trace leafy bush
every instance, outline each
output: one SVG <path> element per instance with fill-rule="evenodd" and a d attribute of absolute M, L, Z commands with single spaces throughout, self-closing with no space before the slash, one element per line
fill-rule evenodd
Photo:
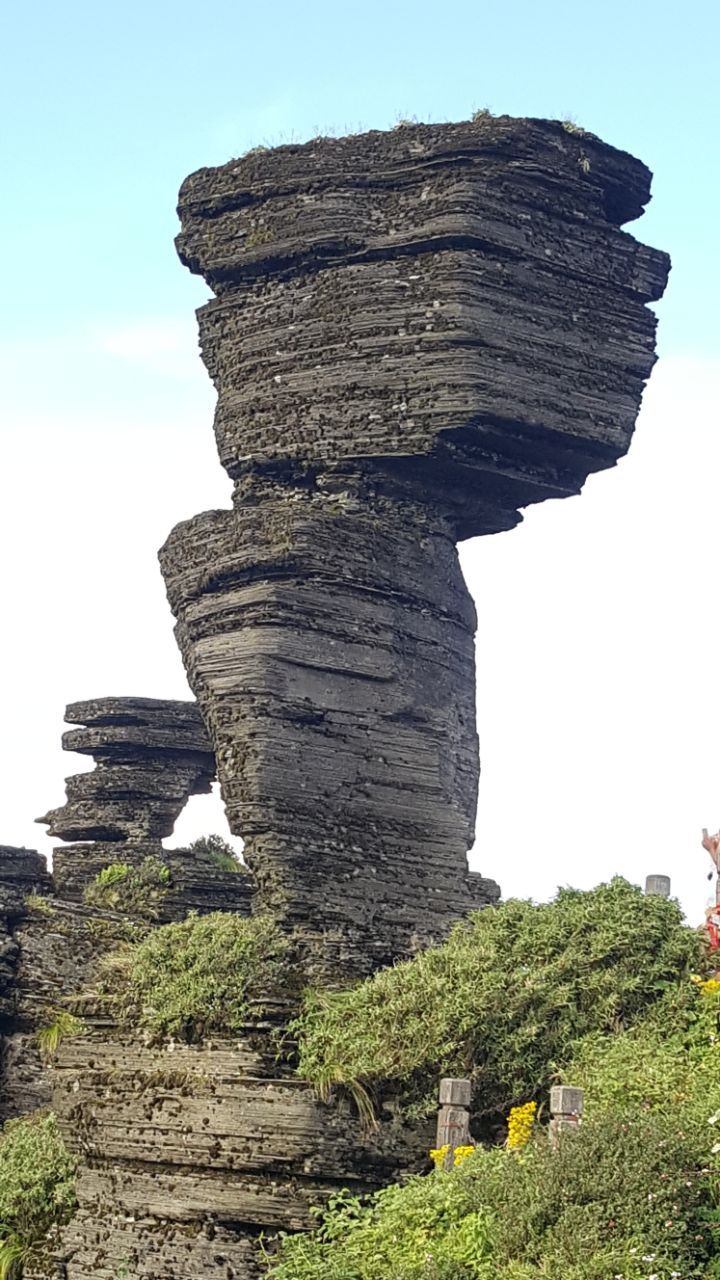
<path fill-rule="evenodd" d="M 84 894 L 86 904 L 104 909 L 138 915 L 154 921 L 160 915 L 170 884 L 170 870 L 163 862 L 150 855 L 136 867 L 126 863 L 114 863 L 104 868 L 86 888 Z"/>
<path fill-rule="evenodd" d="M 233 873 L 245 873 L 247 869 L 241 861 L 233 848 L 220 836 L 216 834 L 211 834 L 193 841 L 189 846 L 189 851 L 206 858 L 220 870 Z"/>
<path fill-rule="evenodd" d="M 10 1280 L 20 1276 L 24 1265 L 36 1258 L 43 1239 L 52 1226 L 68 1221 L 75 1208 L 75 1177 L 76 1163 L 65 1147 L 52 1112 L 43 1111 L 26 1118 L 7 1122 L 0 1136 L 0 1280 Z"/>
<path fill-rule="evenodd" d="M 714 1250 L 720 1227 L 720 1040 L 718 1036 L 720 1001 L 716 992 L 689 993 L 685 982 L 632 1031 L 604 1036 L 594 1033 L 582 1042 L 567 1077 L 586 1087 L 586 1117 L 578 1134 L 563 1134 L 555 1151 L 542 1130 L 519 1153 L 502 1148 L 481 1149 L 451 1172 L 438 1171 L 381 1192 L 364 1203 L 348 1195 L 337 1200 L 321 1216 L 319 1230 L 307 1236 L 283 1237 L 278 1257 L 269 1261 L 272 1280 L 516 1280 L 665 1280 L 720 1276 L 720 1258 Z"/>
<path fill-rule="evenodd" d="M 121 1018 L 148 1029 L 156 1040 L 173 1037 L 196 1041 L 208 1033 L 237 1031 L 244 1025 L 249 1001 L 262 997 L 283 979 L 286 944 L 273 922 L 265 917 L 244 918 L 232 913 L 216 912 L 154 929 L 143 942 L 115 954 L 106 987 Z"/>
<path fill-rule="evenodd" d="M 376 1194 L 368 1204 L 346 1192 L 332 1199 L 316 1233 L 283 1237 L 277 1261 L 266 1255 L 272 1280 L 431 1280 L 459 1280 L 463 1277 L 494 1280 L 495 1272 L 491 1269 L 490 1216 L 470 1208 L 465 1183 L 458 1173 L 437 1173 L 429 1177 L 411 1179 L 405 1186 L 391 1186 Z"/>
<path fill-rule="evenodd" d="M 369 1090 L 377 1079 L 400 1081 L 410 1110 L 429 1112 L 435 1104 L 438 1076 L 470 1076 L 474 1083 L 476 1117 L 490 1118 L 525 1100 L 541 1097 L 574 1043 L 592 1031 L 605 1032 L 629 1026 L 681 975 L 702 964 L 700 936 L 683 925 L 678 904 L 645 894 L 619 878 L 588 892 L 562 889 L 552 903 L 539 906 L 516 900 L 476 913 L 453 930 L 448 942 L 373 976 L 349 991 L 308 993 L 294 1029 L 299 1045 L 299 1072 L 324 1094 L 335 1082 Z"/>

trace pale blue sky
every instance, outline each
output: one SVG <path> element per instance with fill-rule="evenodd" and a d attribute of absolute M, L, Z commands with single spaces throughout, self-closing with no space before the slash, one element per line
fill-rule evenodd
<path fill-rule="evenodd" d="M 720 7 L 716 0 L 490 3 L 246 4 L 130 3 L 103 5 L 67 2 L 7 6 L 0 31 L 2 300 L 0 311 L 0 541 L 7 622 L 0 629 L 2 707 L 0 841 L 49 848 L 33 817 L 62 801 L 63 776 L 77 766 L 58 751 L 65 702 L 104 693 L 188 696 L 154 555 L 175 520 L 229 500 L 229 485 L 216 460 L 211 427 L 213 393 L 197 357 L 193 310 L 208 292 L 180 266 L 173 249 L 177 187 L 191 169 L 224 161 L 256 144 L 306 139 L 318 131 L 391 126 L 399 116 L 435 120 L 467 117 L 478 106 L 509 114 L 567 117 L 643 158 L 655 172 L 653 203 L 631 233 L 671 253 L 674 272 L 659 311 L 661 356 L 630 458 L 615 472 L 593 479 L 582 498 L 536 508 L 518 532 L 465 545 L 462 556 L 479 611 L 479 720 L 483 763 L 476 863 L 507 890 L 546 896 L 558 882 L 592 883 L 616 870 L 670 872 L 692 917 L 704 906 L 705 855 L 698 849 L 699 827 L 720 825 L 717 658 L 720 631 L 715 496 L 720 454 L 717 432 L 720 255 L 718 251 Z M 194 834 L 217 822 L 209 810 L 197 814 Z"/>
<path fill-rule="evenodd" d="M 720 191 L 719 149 L 720 7 L 715 0 L 605 0 L 601 2 L 516 0 L 430 4 L 371 0 L 353 7 L 324 0 L 191 4 L 186 0 L 109 3 L 28 3 L 6 10 L 2 75 L 5 197 L 0 210 L 6 296 L 13 304 L 2 311 L 3 332 L 49 332 L 104 316 L 133 317 L 140 301 L 160 311 L 192 305 L 203 289 L 177 268 L 172 246 L 175 197 L 184 174 L 202 165 L 219 163 L 259 142 L 308 137 L 318 128 L 386 127 L 402 114 L 429 120 L 465 118 L 477 105 L 516 115 L 571 116 L 602 137 L 641 156 L 656 173 L 655 199 L 642 224 L 642 235 L 672 252 L 676 268 L 661 337 L 662 351 L 710 350 L 719 332 L 714 299 L 720 280 L 720 256 L 712 251 Z"/>

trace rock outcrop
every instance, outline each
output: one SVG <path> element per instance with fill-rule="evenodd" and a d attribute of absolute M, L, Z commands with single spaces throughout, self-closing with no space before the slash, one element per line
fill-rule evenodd
<path fill-rule="evenodd" d="M 154 917 L 158 923 L 184 919 L 191 912 L 222 910 L 250 914 L 253 880 L 239 868 L 231 871 L 204 849 L 163 849 L 162 838 L 171 834 L 175 821 L 190 795 L 209 790 L 215 773 L 214 759 L 195 703 L 126 698 L 108 698 L 69 705 L 66 720 L 88 726 L 64 734 L 64 748 L 93 755 L 97 770 L 67 779 L 68 804 L 44 817 L 51 834 L 77 842 L 54 850 L 52 876 L 42 856 L 31 850 L 0 846 L 0 1121 L 51 1104 L 52 1079 L 38 1049 L 37 1035 L 78 992 L 93 981 L 100 958 L 127 935 L 128 912 L 85 904 L 84 893 L 98 873 L 115 862 L 138 866 L 149 856 L 168 866 L 169 879 Z"/>
<path fill-rule="evenodd" d="M 27 903 L 35 897 L 40 899 L 51 891 L 51 882 L 44 858 L 34 850 L 2 845 L 0 849 L 0 1124 L 9 1117 L 48 1103 L 50 1095 L 50 1086 L 33 1042 L 34 1022 L 31 1016 L 20 1017 L 19 983 L 23 960 L 19 932 L 30 913 Z"/>
<path fill-rule="evenodd" d="M 94 757 L 96 769 L 66 779 L 67 803 L 37 821 L 48 826 L 50 835 L 72 843 L 55 847 L 53 855 L 54 884 L 64 899 L 81 901 L 89 883 L 109 864 L 122 863 L 137 866 L 150 856 L 163 860 L 173 875 L 162 919 L 182 919 L 187 911 L 234 910 L 249 912 L 252 888 L 250 877 L 229 874 L 203 851 L 165 850 L 161 840 L 171 835 L 177 819 L 191 795 L 209 793 L 216 774 L 215 761 L 198 708 L 193 702 L 111 697 L 70 704 L 66 709 L 65 722 L 81 726 L 63 734 L 63 749 Z"/>
<path fill-rule="evenodd" d="M 209 793 L 215 774 L 215 762 L 197 706 L 191 702 L 111 697 L 69 704 L 64 717 L 67 723 L 81 726 L 63 734 L 63 749 L 94 757 L 96 769 L 66 779 L 67 803 L 37 820 L 48 826 L 48 834 L 74 844 L 56 849 L 53 860 L 55 882 L 65 897 L 79 897 L 101 868 L 116 860 L 136 865 L 149 855 L 162 855 L 162 839 L 171 835 L 177 818 L 191 795 Z"/>
<path fill-rule="evenodd" d="M 64 1234 L 59 1255 L 71 1280 L 114 1280 L 124 1267 L 128 1277 L 161 1280 L 211 1276 L 252 1280 L 261 1273 L 257 1239 L 279 1230 L 304 1229 L 312 1224 L 310 1209 L 344 1186 L 363 1193 L 390 1181 L 401 1168 L 422 1168 L 427 1159 L 430 1126 L 402 1124 L 388 1095 L 378 1129 L 364 1131 L 350 1100 L 322 1104 L 279 1055 L 274 1033 L 282 1024 L 287 1011 L 281 1006 L 253 1010 L 242 1033 L 196 1045 L 147 1046 L 134 1034 L 117 1028 L 98 1011 L 85 1015 L 89 1034 L 64 1046 L 54 1098 L 63 1124 L 84 1156 L 78 1186 L 79 1212 Z"/>
<path fill-rule="evenodd" d="M 641 163 L 592 137 L 551 122 L 499 118 L 454 125 L 419 126 L 275 149 L 193 174 L 181 188 L 179 255 L 218 295 L 199 311 L 202 354 L 218 392 L 215 431 L 221 462 L 235 482 L 234 509 L 203 514 L 174 529 L 160 556 L 186 669 L 212 739 L 231 829 L 242 836 L 261 900 L 304 938 L 310 967 L 333 977 L 360 975 L 441 937 L 469 906 L 497 899 L 497 885 L 468 875 L 466 854 L 473 840 L 478 775 L 473 646 L 476 615 L 457 562 L 456 541 L 513 527 L 527 504 L 578 493 L 589 473 L 613 465 L 628 447 L 643 387 L 654 361 L 655 318 L 647 305 L 663 293 L 669 260 L 618 229 L 643 211 L 651 176 Z"/>

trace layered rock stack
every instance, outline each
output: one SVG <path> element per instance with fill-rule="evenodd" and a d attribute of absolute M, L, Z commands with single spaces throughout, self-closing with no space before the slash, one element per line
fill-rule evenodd
<path fill-rule="evenodd" d="M 641 163 L 586 134 L 549 122 L 486 118 L 459 125 L 417 126 L 259 153 L 189 178 L 181 191 L 179 255 L 217 295 L 200 313 L 202 353 L 218 391 L 216 434 L 222 464 L 235 482 L 233 509 L 202 514 L 173 531 L 160 557 L 188 675 L 200 707 L 110 698 L 69 707 L 66 747 L 93 755 L 97 769 L 68 781 L 68 804 L 45 819 L 69 846 L 55 855 L 58 880 L 76 913 L 88 882 L 108 863 L 156 857 L 186 797 L 210 786 L 215 757 L 231 827 L 243 839 L 256 888 L 253 909 L 271 910 L 293 935 L 310 976 L 343 983 L 443 936 L 460 914 L 498 897 L 498 886 L 468 872 L 478 779 L 473 640 L 477 617 L 457 564 L 458 540 L 511 528 L 529 503 L 579 492 L 588 474 L 614 464 L 628 448 L 645 380 L 653 364 L 655 320 L 647 305 L 662 294 L 669 261 L 619 230 L 649 198 L 650 174 Z M 66 1280 L 169 1279 L 184 1276 L 253 1280 L 262 1272 L 257 1238 L 309 1224 L 309 1207 L 345 1185 L 363 1191 L 422 1163 L 430 1137 L 401 1123 L 394 1098 L 378 1090 L 379 1128 L 368 1135 L 346 1098 L 322 1104 L 293 1070 L 285 1038 L 289 991 L 279 991 L 249 1013 L 242 1032 L 192 1045 L 152 1045 L 135 1029 L 114 1025 L 101 999 L 75 1003 L 88 1033 L 63 1045 L 55 1067 L 62 1129 L 80 1161 L 77 1216 L 60 1235 L 56 1266 Z M 175 877 L 179 852 L 167 856 Z"/>
<path fill-rule="evenodd" d="M 669 259 L 620 231 L 649 200 L 650 174 L 640 161 L 557 123 L 499 118 L 454 125 L 416 126 L 265 151 L 192 175 L 181 188 L 179 254 L 217 296 L 199 311 L 202 354 L 218 392 L 215 432 L 221 462 L 236 484 L 232 510 L 206 513 L 174 529 L 160 556 L 186 669 L 212 740 L 231 829 L 242 837 L 262 905 L 272 908 L 304 940 L 309 966 L 334 977 L 361 975 L 441 936 L 471 906 L 497 899 L 497 885 L 468 874 L 467 853 L 473 839 L 478 773 L 474 701 L 474 608 L 459 570 L 456 542 L 513 527 L 527 504 L 579 492 L 588 474 L 613 465 L 629 445 L 644 383 L 654 363 L 655 318 L 647 305 L 663 294 Z"/>
<path fill-rule="evenodd" d="M 96 769 L 66 779 L 67 803 L 37 821 L 48 825 L 50 835 L 72 843 L 55 848 L 53 859 L 54 881 L 62 898 L 81 900 L 87 885 L 108 865 L 119 862 L 136 866 L 150 856 L 171 863 L 175 890 L 180 888 L 179 915 L 190 909 L 249 910 L 250 881 L 244 877 L 229 876 L 197 852 L 189 856 L 182 850 L 164 851 L 162 840 L 171 835 L 176 821 L 190 796 L 209 792 L 216 774 L 214 758 L 197 705 L 193 702 L 111 697 L 69 704 L 65 722 L 80 726 L 63 734 L 64 749 L 94 757 Z M 173 898 L 172 894 L 167 901 L 173 915 Z"/>
<path fill-rule="evenodd" d="M 349 1097 L 323 1104 L 278 1054 L 273 1013 L 251 1009 L 246 1027 L 229 1037 L 216 1036 L 202 1045 L 149 1046 L 135 1033 L 114 1029 L 101 1017 L 86 1016 L 87 1035 L 65 1043 L 56 1075 L 55 1104 L 75 1150 L 82 1151 L 77 1215 L 64 1231 L 57 1261 L 66 1265 L 67 1280 L 170 1280 L 255 1280 L 265 1273 L 258 1244 L 278 1231 L 312 1227 L 312 1208 L 345 1187 L 360 1195 L 391 1181 L 403 1170 L 424 1168 L 432 1136 L 431 1124 L 407 1125 L 397 1114 L 397 1098 L 388 1093 L 377 1099 L 380 1123 L 373 1131 L 363 1126 Z"/>

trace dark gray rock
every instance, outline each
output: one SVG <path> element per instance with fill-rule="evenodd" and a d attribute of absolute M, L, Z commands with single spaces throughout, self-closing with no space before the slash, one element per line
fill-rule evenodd
<path fill-rule="evenodd" d="M 160 556 L 186 669 L 212 739 L 231 829 L 242 836 L 261 900 L 306 940 L 309 966 L 331 978 L 361 974 L 442 936 L 470 906 L 497 900 L 497 885 L 468 879 L 466 853 L 473 840 L 478 771 L 474 702 L 474 609 L 458 567 L 456 541 L 513 527 L 527 504 L 578 493 L 589 473 L 614 465 L 629 445 L 643 387 L 654 361 L 655 318 L 647 304 L 661 296 L 670 263 L 618 228 L 640 214 L 649 197 L 650 171 L 630 156 L 560 123 L 502 118 L 448 125 L 418 126 L 274 149 L 191 175 L 181 189 L 179 255 L 218 295 L 199 312 L 202 354 L 218 393 L 215 430 L 221 462 L 236 483 L 232 511 L 207 513 L 174 529 Z"/>

